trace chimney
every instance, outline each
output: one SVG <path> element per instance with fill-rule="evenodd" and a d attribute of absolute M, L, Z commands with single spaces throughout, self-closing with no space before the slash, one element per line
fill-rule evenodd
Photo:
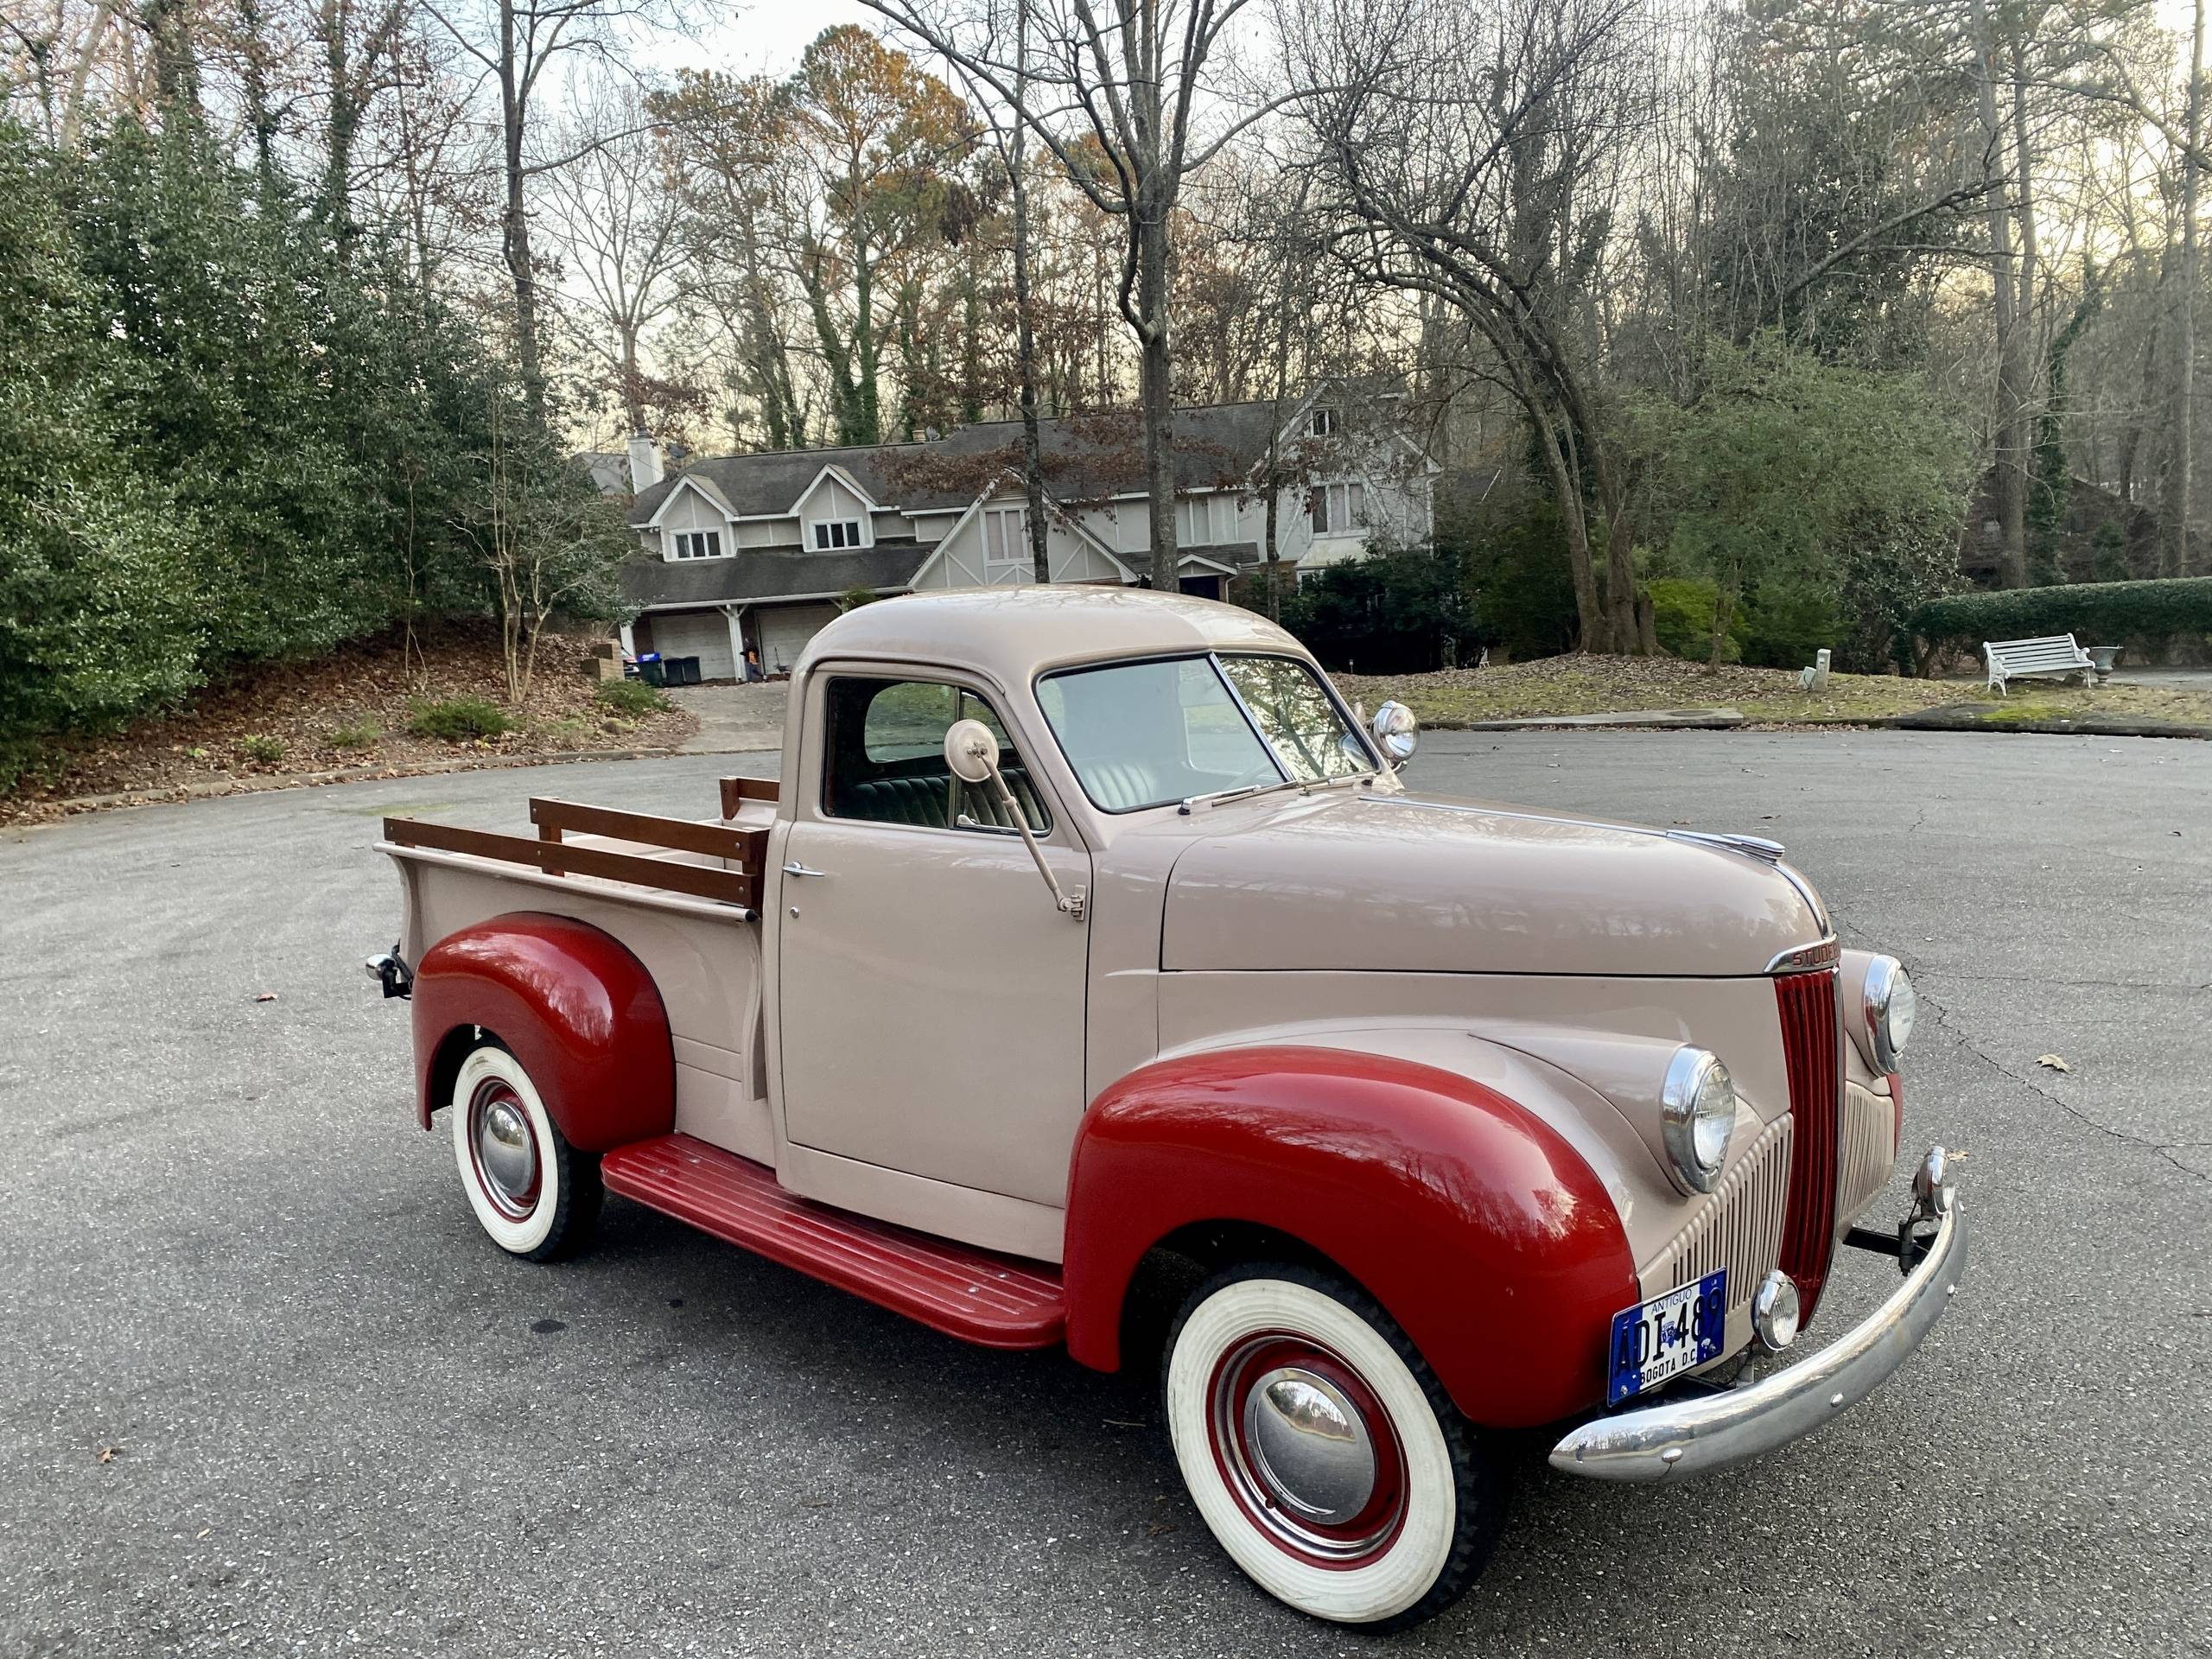
<path fill-rule="evenodd" d="M 629 473 L 633 494 L 640 494 L 663 479 L 663 472 L 660 454 L 658 448 L 648 435 L 641 431 L 632 435 L 628 441 Z"/>

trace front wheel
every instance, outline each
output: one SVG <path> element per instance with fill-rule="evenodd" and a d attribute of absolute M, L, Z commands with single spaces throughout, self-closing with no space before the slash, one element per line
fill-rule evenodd
<path fill-rule="evenodd" d="M 1503 1514 L 1503 1494 L 1476 1438 L 1415 1349 L 1379 1305 L 1349 1283 L 1300 1266 L 1246 1265 L 1216 1276 L 1191 1295 L 1170 1334 L 1163 1367 L 1164 1413 L 1185 1486 L 1213 1535 L 1240 1567 L 1272 1596 L 1313 1617 L 1367 1627 L 1405 1628 L 1444 1611 L 1471 1584 L 1493 1548 Z"/>
<path fill-rule="evenodd" d="M 599 1213 L 602 1194 L 597 1157 L 571 1148 L 548 1113 L 534 1082 L 512 1052 L 488 1040 L 467 1053 L 459 1069 L 449 1105 L 456 1161 L 465 1191 L 484 1231 L 509 1253 L 542 1262 L 572 1254 L 588 1242 Z"/>

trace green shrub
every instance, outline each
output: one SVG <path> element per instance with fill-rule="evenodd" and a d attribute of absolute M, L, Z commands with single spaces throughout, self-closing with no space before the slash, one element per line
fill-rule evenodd
<path fill-rule="evenodd" d="M 1750 665 L 1795 669 L 1812 664 L 1820 649 L 1840 650 L 1837 643 L 1843 628 L 1834 595 L 1814 582 L 1770 580 L 1762 583 L 1743 617 L 1743 660 Z"/>
<path fill-rule="evenodd" d="M 1427 671 L 1452 661 L 1472 660 L 1473 619 L 1459 586 L 1457 560 L 1447 552 L 1425 549 L 1378 550 L 1321 569 L 1282 598 L 1280 621 L 1331 669 L 1376 673 Z"/>
<path fill-rule="evenodd" d="M 410 729 L 416 734 L 450 741 L 460 741 L 498 736 L 511 729 L 513 723 L 509 715 L 497 705 L 483 698 L 464 697 L 447 700 L 419 707 L 410 718 Z"/>
<path fill-rule="evenodd" d="M 1913 632 L 1933 646 L 1951 643 L 1977 648 L 1983 641 L 2073 633 L 2082 645 L 2167 641 L 2177 635 L 2212 633 L 2212 577 L 2090 583 L 1949 595 L 1921 607 L 1912 619 Z"/>
<path fill-rule="evenodd" d="M 240 750 L 248 760 L 261 765 L 275 765 L 283 760 L 288 747 L 282 739 L 265 734 L 253 734 L 241 739 Z"/>
<path fill-rule="evenodd" d="M 330 734 L 327 741 L 330 747 L 342 750 L 362 750 L 374 747 L 382 736 L 381 728 L 371 721 L 359 721 L 339 727 Z"/>
<path fill-rule="evenodd" d="M 1719 601 L 1718 586 L 1709 580 L 1676 577 L 1650 581 L 1647 589 L 1652 602 L 1656 635 L 1662 648 L 1675 657 L 1703 662 L 1711 660 L 1713 620 Z M 1739 607 L 1732 607 L 1725 626 L 1721 655 L 1723 662 L 1740 658 L 1744 617 Z"/>
<path fill-rule="evenodd" d="M 671 707 L 668 700 L 659 690 L 641 681 L 625 680 L 600 683 L 595 692 L 595 700 L 602 707 L 626 716 L 639 717 L 664 710 Z"/>

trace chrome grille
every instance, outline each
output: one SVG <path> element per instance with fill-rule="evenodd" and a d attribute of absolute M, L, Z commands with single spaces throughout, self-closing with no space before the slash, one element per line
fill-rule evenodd
<path fill-rule="evenodd" d="M 1895 1108 L 1891 1100 L 1853 1085 L 1845 1090 L 1843 1117 L 1840 1138 L 1839 1216 L 1846 1220 L 1856 1215 L 1885 1185 L 1895 1163 Z"/>
<path fill-rule="evenodd" d="M 1730 1310 L 1745 1306 L 1778 1259 L 1788 1194 L 1793 1120 L 1786 1115 L 1766 1127 L 1721 1178 L 1704 1208 L 1668 1245 L 1641 1277 L 1652 1295 L 1688 1285 L 1718 1269 L 1727 1268 Z"/>

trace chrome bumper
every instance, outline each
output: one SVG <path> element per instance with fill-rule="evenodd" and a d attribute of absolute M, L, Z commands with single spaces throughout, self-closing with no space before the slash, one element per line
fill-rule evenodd
<path fill-rule="evenodd" d="M 1802 1362 L 1747 1386 L 1659 1403 L 1593 1420 L 1567 1434 L 1550 1452 L 1551 1465 L 1565 1471 L 1611 1481 L 1649 1481 L 1724 1467 L 1761 1455 L 1806 1433 L 1864 1397 L 1897 1370 L 1939 1319 L 1958 1287 L 1967 1258 L 1964 1222 L 1941 1147 L 1932 1149 L 1915 1181 L 1915 1209 L 1906 1226 L 1932 1219 L 1936 1230 L 1903 1284 L 1872 1316 L 1833 1344 Z"/>

